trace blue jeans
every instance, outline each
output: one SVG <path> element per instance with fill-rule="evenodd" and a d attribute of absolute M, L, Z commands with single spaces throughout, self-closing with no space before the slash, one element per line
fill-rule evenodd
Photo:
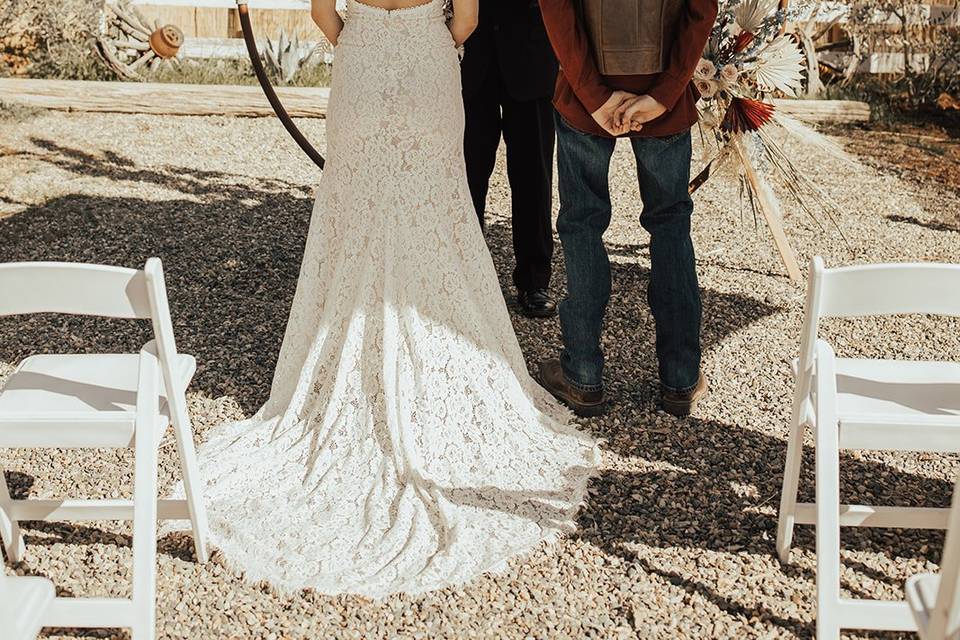
<path fill-rule="evenodd" d="M 655 323 L 660 382 L 666 390 L 684 392 L 697 386 L 701 359 L 700 332 L 702 310 L 689 223 L 694 206 L 688 192 L 691 157 L 691 135 L 689 131 L 663 138 L 631 138 L 643 204 L 640 223 L 649 232 L 651 266 L 647 297 Z M 568 382 L 585 391 L 601 391 L 604 359 L 600 343 L 603 320 L 611 289 L 610 267 L 603 236 L 611 221 L 609 167 L 616 140 L 592 135 L 574 129 L 557 114 L 560 209 L 557 227 L 565 259 L 567 278 L 567 296 L 558 307 L 563 337 L 562 366 Z"/>

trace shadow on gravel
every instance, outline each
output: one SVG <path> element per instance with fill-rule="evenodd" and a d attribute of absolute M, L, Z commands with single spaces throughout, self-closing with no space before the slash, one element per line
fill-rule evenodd
<path fill-rule="evenodd" d="M 32 547 L 46 547 L 63 544 L 70 545 L 104 545 L 132 549 L 132 536 L 103 530 L 94 526 L 80 525 L 68 522 L 24 521 L 22 525 L 24 540 L 28 550 Z M 157 550 L 158 554 L 167 555 L 189 563 L 196 563 L 196 558 L 193 540 L 189 532 L 177 532 L 158 537 Z"/>
<path fill-rule="evenodd" d="M 31 475 L 16 471 L 4 471 L 0 468 L 0 479 L 5 479 L 11 498 L 15 500 L 26 499 L 29 495 L 30 491 L 35 483 L 35 478 Z"/>
<path fill-rule="evenodd" d="M 924 221 L 912 216 L 907 216 L 895 214 L 889 214 L 885 216 L 887 220 L 898 223 L 902 223 L 911 224 L 935 231 L 942 232 L 960 232 L 960 221 L 956 224 L 950 224 L 942 222 L 932 221 Z"/>
<path fill-rule="evenodd" d="M 163 258 L 179 349 L 197 356 L 199 367 L 192 387 L 212 397 L 231 395 L 251 414 L 267 397 L 295 286 L 313 200 L 310 188 L 282 181 L 171 166 L 140 168 L 132 159 L 114 155 L 92 155 L 42 139 L 32 140 L 48 152 L 42 159 L 79 175 L 104 177 L 117 182 L 116 192 L 102 196 L 72 195 L 54 199 L 0 221 L 0 261 L 61 260 L 140 267 L 149 255 Z M 621 455 L 668 463 L 677 470 L 636 473 L 608 470 L 594 481 L 590 503 L 580 516 L 578 537 L 705 598 L 747 620 L 755 617 L 802 636 L 810 635 L 810 624 L 732 600 L 696 580 L 638 558 L 632 546 L 671 547 L 772 556 L 784 442 L 735 425 L 693 419 L 654 429 L 639 423 L 618 425 L 614 448 Z M 645 300 L 649 270 L 638 263 L 613 263 L 614 290 L 604 333 L 609 338 L 607 379 L 615 413 L 624 403 L 651 410 L 657 393 L 653 321 Z M 12 363 L 31 353 L 47 350 L 98 351 L 134 351 L 149 338 L 147 324 L 61 316 L 0 319 L 0 355 Z M 861 459 L 846 458 L 840 469 L 851 500 L 911 505 L 923 498 L 946 505 L 952 488 L 946 482 L 905 474 L 890 494 L 891 467 Z M 731 294 L 704 289 L 704 351 L 714 348 L 730 335 L 782 309 L 745 294 Z M 942 533 L 862 530 L 844 533 L 844 547 L 880 551 L 894 557 L 914 557 L 923 543 L 939 549 Z M 533 321 L 514 314 L 513 320 L 529 366 L 556 354 L 561 341 L 557 319 Z M 509 224 L 498 218 L 489 225 L 487 236 L 503 289 L 511 302 L 512 243 Z M 30 528 L 57 537 L 32 539 L 31 544 L 112 535 L 115 544 L 130 545 L 128 537 L 77 527 L 35 522 Z M 124 197 L 121 181 L 145 182 L 181 193 L 176 200 L 151 200 Z M 164 537 L 161 550 L 179 557 L 193 557 L 188 534 Z M 7 476 L 18 498 L 29 492 L 33 478 L 13 472 Z M 560 298 L 564 287 L 562 255 L 557 245 L 552 289 Z M 813 484 L 811 451 L 805 452 L 802 486 L 807 501 Z M 643 256 L 646 245 L 611 245 L 612 256 Z M 813 551 L 811 527 L 798 527 L 797 546 Z M 850 566 L 882 582 L 890 579 L 854 562 Z M 790 566 L 783 572 L 814 581 L 808 571 Z M 594 421 L 595 436 L 608 437 L 607 428 Z M 477 495 L 462 495 L 461 501 L 477 501 Z M 517 495 L 518 509 L 528 502 Z"/>
<path fill-rule="evenodd" d="M 266 400 L 296 283 L 313 199 L 310 188 L 287 182 L 169 165 L 142 169 L 133 159 L 110 153 L 95 155 L 36 137 L 31 142 L 49 152 L 41 159 L 79 175 L 148 183 L 183 194 L 176 200 L 151 200 L 124 197 L 122 183 L 113 194 L 101 196 L 71 195 L 53 199 L 0 222 L 0 262 L 38 260 L 93 262 L 139 268 L 150 255 L 163 258 L 178 346 L 184 352 L 196 355 L 199 365 L 192 387 L 214 397 L 235 396 L 244 411 L 251 414 Z M 613 392 L 622 391 L 647 401 L 655 390 L 648 383 L 655 375 L 652 320 L 645 301 L 648 270 L 630 262 L 613 264 L 614 289 L 607 324 L 609 334 L 624 334 L 623 347 L 611 354 L 609 369 Z M 13 363 L 30 353 L 47 350 L 96 351 L 135 351 L 149 338 L 147 323 L 61 316 L 0 318 L 0 354 Z M 777 309 L 745 296 L 703 291 L 706 318 L 733 318 L 733 322 L 707 324 L 704 329 L 705 348 Z M 555 353 L 561 341 L 557 320 L 535 321 L 513 315 L 530 366 Z M 499 220 L 488 226 L 488 239 L 507 298 L 512 301 L 512 243 L 509 224 Z M 558 244 L 556 253 L 554 291 L 563 291 L 563 267 Z M 633 255 L 644 250 L 645 245 L 611 245 L 612 255 Z"/>
<path fill-rule="evenodd" d="M 182 193 L 179 199 L 158 201 L 124 198 L 122 189 L 102 197 L 75 195 L 58 198 L 0 222 L 0 261 L 61 260 L 140 266 L 152 254 L 163 258 L 179 349 L 198 356 L 199 368 L 193 387 L 211 396 L 233 395 L 250 414 L 266 399 L 295 286 L 312 203 L 310 188 L 281 181 L 170 166 L 141 169 L 130 159 L 114 155 L 94 156 L 35 138 L 33 142 L 50 152 L 44 159 L 77 174 L 148 183 Z M 626 435 L 615 439 L 622 455 L 668 462 L 683 471 L 632 474 L 609 470 L 594 481 L 592 500 L 580 518 L 580 536 L 615 556 L 636 560 L 630 545 L 677 546 L 733 553 L 772 554 L 777 502 L 784 442 L 734 425 L 692 420 L 659 431 L 625 423 Z M 631 261 L 612 264 L 614 289 L 604 333 L 616 345 L 607 349 L 609 392 L 616 402 L 652 407 L 657 393 L 653 322 L 645 299 L 650 270 Z M 149 337 L 147 324 L 72 317 L 0 318 L 0 352 L 8 362 L 42 350 L 134 351 Z M 704 350 L 712 349 L 731 334 L 781 309 L 745 294 L 728 294 L 704 289 Z M 882 550 L 896 556 L 912 557 L 923 543 L 937 539 L 938 534 L 862 531 L 844 536 L 848 547 Z M 514 322 L 529 365 L 555 354 L 561 342 L 557 320 L 532 321 L 514 314 Z M 645 563 L 645 569 L 708 597 L 724 609 L 769 620 L 773 624 L 806 636 L 807 625 L 727 600 L 704 585 Z M 885 494 L 889 467 L 851 458 L 842 465 L 842 474 L 863 502 Z M 97 540 L 109 535 L 113 544 L 128 545 L 130 538 L 83 527 L 34 523 L 32 544 Z M 509 224 L 498 217 L 488 227 L 487 239 L 508 301 L 511 296 L 512 244 Z M 949 497 L 948 483 L 907 475 L 888 501 L 911 505 L 920 496 Z M 183 558 L 193 554 L 188 535 L 163 538 L 163 551 Z M 564 287 L 562 254 L 557 244 L 553 290 L 560 298 Z M 646 245 L 611 245 L 612 256 L 643 256 Z M 9 483 L 19 497 L 29 491 L 32 479 L 13 472 Z M 796 544 L 812 550 L 810 527 L 799 527 Z M 803 488 L 812 488 L 812 458 L 806 456 Z M 746 497 L 734 487 L 755 484 L 757 497 Z"/>
<path fill-rule="evenodd" d="M 648 267 L 634 262 L 611 262 L 611 272 L 613 289 L 604 324 L 605 383 L 610 405 L 608 414 L 615 415 L 624 403 L 653 409 L 659 393 L 654 322 L 647 303 L 647 288 L 650 272 Z M 722 343 L 727 336 L 749 326 L 765 317 L 779 313 L 784 309 L 745 294 L 720 292 L 701 286 L 703 308 L 702 347 L 705 353 Z M 538 361 L 558 354 L 562 344 L 559 319 L 532 320 L 513 313 L 513 323 L 530 369 L 535 371 Z M 487 225 L 487 238 L 504 293 L 512 292 L 513 251 L 510 224 L 497 218 Z M 558 241 L 555 250 L 551 288 L 558 301 L 562 299 L 566 281 L 561 248 Z M 647 261 L 648 244 L 631 245 L 608 242 L 610 256 L 635 256 Z M 594 432 L 596 436 L 607 437 L 608 433 Z"/>
<path fill-rule="evenodd" d="M 594 480 L 589 504 L 580 517 L 578 536 L 604 550 L 713 602 L 717 607 L 745 620 L 756 618 L 807 638 L 813 633 L 812 624 L 796 619 L 788 619 L 759 605 L 730 599 L 693 575 L 681 575 L 673 568 L 656 566 L 656 554 L 638 558 L 637 547 L 682 548 L 767 557 L 772 577 L 779 570 L 787 577 L 798 577 L 810 583 L 806 593 L 815 594 L 813 571 L 793 564 L 781 568 L 775 557 L 776 518 L 785 448 L 784 441 L 738 426 L 707 420 L 672 421 L 671 428 L 649 429 L 645 424 L 622 424 L 629 437 L 619 439 L 618 454 L 671 465 L 672 470 L 634 473 L 609 470 Z M 843 500 L 871 504 L 948 506 L 953 486 L 949 482 L 896 471 L 887 465 L 845 455 L 840 464 Z M 910 558 L 937 561 L 943 538 L 942 532 L 844 528 L 843 549 L 874 552 L 902 560 Z M 843 564 L 858 574 L 899 589 L 903 582 L 852 559 L 844 559 Z M 804 453 L 800 501 L 813 501 L 813 449 L 807 446 Z M 813 527 L 797 526 L 793 547 L 814 554 Z M 845 580 L 844 587 L 855 597 L 875 597 L 871 592 Z M 780 580 L 772 579 L 769 585 L 775 590 Z M 927 544 L 931 553 L 920 551 Z M 786 595 L 776 601 L 790 601 Z"/>
<path fill-rule="evenodd" d="M 156 201 L 124 197 L 122 183 L 113 194 L 100 197 L 73 195 L 56 198 L 0 221 L 0 261 L 62 260 L 141 267 L 150 255 L 163 258 L 178 348 L 197 357 L 199 365 L 192 387 L 212 396 L 234 395 L 249 414 L 267 397 L 294 290 L 313 199 L 310 188 L 275 180 L 167 166 L 142 169 L 124 157 L 99 157 L 37 139 L 32 142 L 52 151 L 44 160 L 79 174 L 150 183 L 183 193 L 181 199 Z M 33 316 L 0 318 L 0 354 L 12 363 L 33 352 L 67 350 L 75 352 L 134 351 L 150 336 L 147 323 L 66 316 Z"/>
<path fill-rule="evenodd" d="M 781 567 L 775 557 L 776 522 L 786 442 L 742 426 L 698 418 L 652 425 L 658 394 L 653 321 L 645 298 L 650 269 L 640 264 L 618 262 L 611 265 L 614 289 L 605 324 L 607 367 L 605 378 L 611 402 L 607 415 L 622 417 L 619 424 L 594 419 L 585 423 L 597 436 L 607 438 L 606 448 L 622 456 L 672 465 L 673 471 L 628 472 L 609 469 L 593 480 L 587 508 L 579 515 L 576 537 L 710 601 L 719 608 L 745 621 L 756 620 L 801 637 L 813 637 L 814 623 L 765 607 L 764 598 L 739 598 L 720 593 L 709 580 L 679 573 L 670 559 L 657 566 L 657 552 L 638 558 L 639 546 L 661 549 L 678 548 L 755 556 L 754 566 L 769 564 L 768 588 L 777 589 L 783 581 L 798 578 L 809 585 L 804 596 L 815 593 L 815 574 L 797 563 Z M 841 463 L 843 500 L 858 503 L 949 507 L 952 483 L 898 471 L 888 465 L 845 455 Z M 702 340 L 705 353 L 723 342 L 727 336 L 784 309 L 764 302 L 757 291 L 735 295 L 702 288 L 704 319 Z M 901 560 L 911 558 L 938 561 L 943 532 L 881 529 L 844 529 L 842 539 L 845 550 L 873 552 Z M 561 343 L 557 320 L 538 323 L 514 316 L 522 348 L 531 363 L 555 353 Z M 488 225 L 488 238 L 503 286 L 509 286 L 512 255 L 508 224 Z M 903 581 L 848 557 L 842 564 L 859 576 L 901 589 Z M 804 451 L 800 501 L 813 502 L 814 474 L 813 448 Z M 797 526 L 793 548 L 814 554 L 813 527 Z M 610 256 L 635 256 L 646 262 L 646 245 L 610 245 Z M 564 287 L 562 256 L 558 243 L 553 290 L 560 296 Z M 875 598 L 873 591 L 845 580 L 844 587 L 853 597 Z M 904 634 L 870 632 L 870 638 L 902 638 Z M 791 592 L 775 598 L 777 602 L 790 602 Z M 712 262 L 714 268 L 732 269 Z"/>
<path fill-rule="evenodd" d="M 652 409 L 658 392 L 654 321 L 647 302 L 647 288 L 651 271 L 643 263 L 611 262 L 612 292 L 604 323 L 605 381 L 611 406 L 608 414 L 617 413 L 618 403 L 645 404 Z M 722 343 L 726 337 L 747 327 L 764 318 L 787 310 L 746 294 L 720 292 L 701 286 L 703 309 L 702 348 L 705 353 Z M 562 345 L 558 318 L 534 321 L 514 314 L 513 320 L 523 350 L 531 362 L 556 355 Z M 487 239 L 504 292 L 510 292 L 513 255 L 510 225 L 501 218 L 487 225 Z M 648 262 L 649 243 L 621 244 L 607 240 L 609 256 L 632 257 Z M 551 289 L 558 301 L 562 299 L 566 284 L 561 245 L 556 241 Z"/>
<path fill-rule="evenodd" d="M 205 170 L 168 165 L 153 166 L 146 168 L 139 166 L 136 160 L 108 151 L 101 151 L 95 155 L 82 150 L 65 147 L 51 140 L 33 137 L 30 141 L 33 145 L 45 150 L 46 154 L 36 154 L 38 159 L 81 176 L 102 177 L 118 180 L 155 184 L 192 196 L 204 196 L 228 203 L 241 194 L 237 191 L 222 189 L 226 185 L 241 187 L 247 186 L 236 182 L 254 182 L 249 188 L 249 192 L 263 195 L 267 193 L 294 192 L 309 193 L 303 185 L 282 180 L 260 177 L 253 179 L 247 176 L 218 171 Z"/>

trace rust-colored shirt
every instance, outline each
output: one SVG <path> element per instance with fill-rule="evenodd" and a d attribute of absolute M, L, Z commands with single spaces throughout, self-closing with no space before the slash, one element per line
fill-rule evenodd
<path fill-rule="evenodd" d="M 604 76 L 599 73 L 584 26 L 579 22 L 577 0 L 539 0 L 548 35 L 561 66 L 554 97 L 554 106 L 562 117 L 576 129 L 599 136 L 611 137 L 590 115 L 609 99 L 614 90 L 622 90 L 641 95 L 648 94 L 668 109 L 662 116 L 645 124 L 639 133 L 629 132 L 626 136 L 661 137 L 681 132 L 695 124 L 698 118 L 696 104 L 699 97 L 691 81 L 695 68 L 701 57 L 718 13 L 718 0 L 689 0 L 680 18 L 665 70 L 658 74 Z"/>

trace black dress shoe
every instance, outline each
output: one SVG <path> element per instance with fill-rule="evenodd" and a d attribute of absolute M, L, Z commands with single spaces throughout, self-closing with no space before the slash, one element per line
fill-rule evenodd
<path fill-rule="evenodd" d="M 533 318 L 545 318 L 554 316 L 557 312 L 557 305 L 547 289 L 539 289 L 530 291 L 518 291 L 517 302 L 523 315 Z"/>

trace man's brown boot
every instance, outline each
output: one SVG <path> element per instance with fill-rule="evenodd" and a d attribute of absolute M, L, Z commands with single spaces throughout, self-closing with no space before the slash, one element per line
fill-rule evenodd
<path fill-rule="evenodd" d="M 661 392 L 661 406 L 666 412 L 678 417 L 684 417 L 688 416 L 695 411 L 699 402 L 708 392 L 708 382 L 706 376 L 701 372 L 696 385 L 692 390 L 681 393 L 663 389 Z"/>
<path fill-rule="evenodd" d="M 604 410 L 605 400 L 603 391 L 583 391 L 571 385 L 564 376 L 560 362 L 557 358 L 540 362 L 539 373 L 540 384 L 550 393 L 573 410 L 576 415 L 583 417 L 594 417 L 602 414 Z"/>

